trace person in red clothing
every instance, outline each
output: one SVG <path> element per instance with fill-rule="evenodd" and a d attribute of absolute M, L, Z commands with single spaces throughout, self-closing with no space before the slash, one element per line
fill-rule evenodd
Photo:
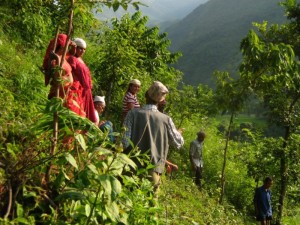
<path fill-rule="evenodd" d="M 72 55 L 68 57 L 68 61 L 72 68 L 73 77 L 74 81 L 78 81 L 81 84 L 82 88 L 82 94 L 81 96 L 83 100 L 83 108 L 87 118 L 91 121 L 96 124 L 97 122 L 97 117 L 95 113 L 95 109 L 93 100 L 92 91 L 92 80 L 89 68 L 87 66 L 83 60 L 83 55 L 85 54 L 86 48 L 87 47 L 86 43 L 83 39 L 79 38 L 75 38 L 74 41 L 77 45 L 75 54 L 73 57 Z"/>
<path fill-rule="evenodd" d="M 59 76 L 59 71 L 58 66 L 59 66 L 62 59 L 62 55 L 66 44 L 67 39 L 67 35 L 63 34 L 59 34 L 57 38 L 57 42 L 56 47 L 54 50 L 54 39 L 51 40 L 49 44 L 44 58 L 43 67 L 46 73 L 45 79 L 45 83 L 46 87 L 49 83 L 51 86 L 50 92 L 48 98 L 50 99 L 55 96 L 55 91 L 59 85 L 60 91 L 59 96 L 64 98 L 64 91 L 63 87 L 67 87 L 73 82 L 72 71 L 72 70 L 69 64 L 64 60 L 62 67 L 62 71 L 60 79 Z M 61 77 L 61 82 L 60 80 Z"/>
<path fill-rule="evenodd" d="M 49 95 L 48 93 L 48 99 L 50 99 L 57 96 L 57 90 L 58 92 L 58 96 L 64 100 L 64 106 L 81 116 L 86 116 L 83 110 L 82 99 L 80 98 L 82 89 L 79 82 L 74 81 L 72 73 L 72 69 L 70 65 L 66 60 L 62 58 L 65 47 L 67 43 L 67 34 L 59 34 L 57 37 L 57 42 L 55 50 L 54 45 L 55 39 L 52 39 L 49 44 L 45 55 L 43 63 L 43 67 L 45 75 L 45 85 L 51 84 Z M 60 66 L 62 59 L 63 60 L 62 69 Z"/>

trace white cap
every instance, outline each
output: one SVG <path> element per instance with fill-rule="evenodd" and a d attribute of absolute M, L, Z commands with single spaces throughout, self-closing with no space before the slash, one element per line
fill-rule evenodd
<path fill-rule="evenodd" d="M 165 85 L 158 81 L 154 81 L 152 85 L 149 88 L 147 92 L 149 97 L 153 100 L 157 102 L 158 103 L 164 100 L 168 91 L 167 87 Z"/>
<path fill-rule="evenodd" d="M 129 83 L 129 84 L 133 84 L 136 85 L 141 86 L 141 82 L 137 79 L 132 79 Z"/>
<path fill-rule="evenodd" d="M 95 96 L 94 98 L 94 102 L 103 102 L 105 106 L 106 103 L 105 102 L 105 96 Z"/>
<path fill-rule="evenodd" d="M 76 44 L 78 46 L 82 48 L 86 49 L 87 46 L 85 41 L 83 39 L 79 38 L 75 38 L 74 41 Z"/>

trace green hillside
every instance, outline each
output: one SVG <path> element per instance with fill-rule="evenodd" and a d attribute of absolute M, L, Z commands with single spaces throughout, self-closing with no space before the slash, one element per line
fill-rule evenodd
<path fill-rule="evenodd" d="M 169 50 L 170 44 L 167 34 L 161 33 L 158 27 L 147 27 L 148 20 L 140 12 L 112 20 L 109 27 L 94 17 L 93 10 L 100 10 L 102 5 L 94 1 L 75 1 L 30 0 L 24 1 L 1 0 L 0 5 L 0 224 L 11 225 L 66 225 L 70 224 L 105 225 L 256 225 L 253 198 L 255 188 L 262 185 L 263 177 L 273 177 L 272 191 L 273 219 L 275 225 L 298 225 L 300 220 L 300 134 L 300 74 L 299 51 L 293 51 L 300 48 L 300 5 L 290 5 L 291 19 L 295 20 L 282 28 L 265 29 L 264 34 L 252 32 L 243 41 L 243 70 L 240 79 L 235 80 L 226 73 L 219 73 L 217 87 L 213 89 L 205 85 L 183 85 L 181 71 L 169 65 L 176 65 L 180 54 Z M 145 92 L 154 81 L 158 80 L 165 84 L 169 90 L 165 112 L 172 118 L 173 124 L 169 118 L 161 125 L 169 129 L 174 126 L 183 132 L 184 144 L 179 150 L 173 147 L 160 149 L 165 155 L 159 159 L 163 164 L 166 159 L 178 165 L 179 169 L 170 174 L 162 173 L 160 191 L 156 197 L 149 175 L 155 165 L 151 163 L 152 151 L 142 153 L 136 145 L 130 153 L 124 151 L 121 141 L 126 130 L 121 121 L 122 99 L 132 78 L 140 80 L 142 84 L 138 95 L 141 105 L 145 103 Z M 109 120 L 113 123 L 115 141 L 110 140 L 108 131 L 103 131 L 82 114 L 78 114 L 68 107 L 70 93 L 75 90 L 61 76 L 67 69 L 62 66 L 54 66 L 52 77 L 55 82 L 45 86 L 43 73 L 41 67 L 49 41 L 54 39 L 57 27 L 61 33 L 68 33 L 71 38 L 82 37 L 88 46 L 78 46 L 80 52 L 85 52 L 83 59 L 91 73 L 93 86 L 92 95 L 105 96 L 106 108 L 100 121 Z M 197 186 L 194 181 L 195 172 L 191 167 L 189 154 L 191 142 L 196 139 L 199 130 L 204 131 L 206 135 L 203 148 L 203 168 L 202 187 Z M 133 4 L 131 0 L 122 0 L 103 3 L 115 9 Z M 60 85 L 69 90 L 61 96 L 48 99 L 50 86 L 58 91 Z M 233 28 L 222 38 L 229 40 L 229 35 L 238 29 Z M 226 6 L 219 0 L 218 13 Z M 240 4 L 236 3 L 236 7 L 240 9 L 245 2 Z M 137 167 L 136 160 L 140 161 L 143 166 Z M 60 54 L 62 48 L 57 48 L 55 53 Z M 215 15 L 219 21 L 225 16 Z M 193 35 L 186 35 L 186 39 L 193 39 Z M 67 52 L 68 43 L 62 49 Z M 77 70 L 72 68 L 72 76 Z M 78 97 L 80 92 L 72 96 Z"/>
<path fill-rule="evenodd" d="M 212 75 L 215 70 L 225 70 L 236 75 L 241 58 L 239 47 L 241 39 L 246 36 L 249 30 L 253 28 L 251 23 L 256 22 L 268 21 L 271 23 L 281 23 L 285 21 L 283 8 L 278 5 L 279 0 L 224 0 L 212 0 L 200 6 L 180 22 L 166 29 L 168 35 L 172 42 L 171 49 L 184 53 L 176 67 L 183 71 L 184 75 L 184 81 L 189 84 L 196 84 L 203 83 L 211 86 L 215 86 L 212 79 Z"/>

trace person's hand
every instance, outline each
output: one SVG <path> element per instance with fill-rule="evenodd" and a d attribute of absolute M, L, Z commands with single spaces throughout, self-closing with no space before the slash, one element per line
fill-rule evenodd
<path fill-rule="evenodd" d="M 75 42 L 71 40 L 70 41 L 69 46 L 74 47 L 76 48 L 77 46 Z"/>
<path fill-rule="evenodd" d="M 169 174 L 171 174 L 172 170 L 172 166 L 168 165 L 167 164 L 166 172 Z"/>
<path fill-rule="evenodd" d="M 100 126 L 104 124 L 105 123 L 107 122 L 105 121 L 100 121 L 98 126 Z"/>
<path fill-rule="evenodd" d="M 174 164 L 173 163 L 172 168 L 177 171 L 178 170 L 178 166 Z"/>

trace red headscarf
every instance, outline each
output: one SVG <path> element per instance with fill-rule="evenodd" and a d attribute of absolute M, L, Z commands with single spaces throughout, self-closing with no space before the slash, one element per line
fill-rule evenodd
<path fill-rule="evenodd" d="M 52 48 L 54 48 L 54 46 L 55 38 L 52 38 L 47 48 L 44 58 L 43 64 L 43 68 L 45 71 L 45 85 L 47 86 L 49 84 L 50 78 L 50 72 L 49 74 L 50 69 L 49 67 L 50 63 L 49 62 L 50 58 L 50 54 L 51 52 L 57 50 Z M 67 35 L 65 34 L 59 34 L 57 39 L 57 43 L 56 48 L 59 47 L 65 47 L 67 39 Z"/>

